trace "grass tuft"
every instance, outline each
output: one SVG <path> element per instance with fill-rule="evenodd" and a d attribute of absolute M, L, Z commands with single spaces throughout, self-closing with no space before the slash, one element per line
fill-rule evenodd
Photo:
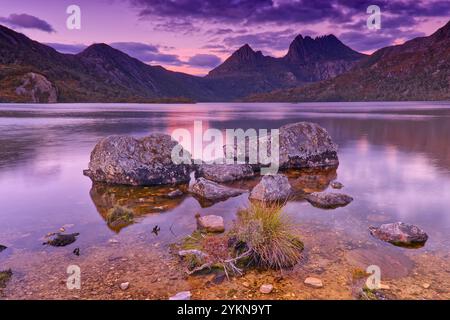
<path fill-rule="evenodd" d="M 294 266 L 300 259 L 303 248 L 303 244 L 296 235 L 295 225 L 283 213 L 283 205 L 279 203 L 271 203 L 255 202 L 250 204 L 248 208 L 239 210 L 237 220 L 230 234 L 242 246 L 246 247 L 251 250 L 250 260 L 259 267 L 276 269 L 280 269 Z"/>

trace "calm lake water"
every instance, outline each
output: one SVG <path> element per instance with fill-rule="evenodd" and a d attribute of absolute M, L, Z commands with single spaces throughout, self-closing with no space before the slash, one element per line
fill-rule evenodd
<path fill-rule="evenodd" d="M 340 165 L 336 172 L 321 173 L 311 188 L 326 189 L 328 182 L 336 177 L 345 186 L 343 191 L 356 199 L 348 207 L 331 210 L 323 210 L 313 207 L 303 200 L 287 203 L 286 210 L 313 239 L 331 231 L 350 242 L 361 241 L 382 250 L 397 250 L 411 255 L 432 252 L 448 258 L 450 243 L 450 103 L 415 103 L 333 103 L 311 104 L 230 104 L 154 105 L 116 104 L 0 105 L 0 244 L 10 247 L 0 254 L 0 269 L 14 264 L 14 260 L 31 253 L 45 250 L 48 254 L 77 247 L 86 250 L 93 246 L 107 245 L 109 239 L 113 238 L 132 243 L 138 234 L 147 243 L 162 243 L 161 249 L 195 230 L 195 213 L 213 213 L 223 215 L 229 226 L 237 209 L 247 204 L 247 194 L 204 208 L 191 196 L 169 201 L 160 196 L 168 192 L 165 188 L 134 188 L 95 186 L 81 172 L 87 168 L 91 150 L 99 139 L 114 134 L 144 136 L 152 132 L 171 132 L 177 128 L 193 129 L 194 120 L 203 120 L 203 129 L 212 128 L 277 128 L 284 124 L 302 121 L 313 121 L 325 127 L 339 147 Z M 418 225 L 428 233 L 429 239 L 424 248 L 414 250 L 394 247 L 372 238 L 367 231 L 368 225 L 402 221 Z M 135 223 L 119 230 L 109 228 L 104 218 L 106 210 L 116 204 L 131 206 L 139 216 Z M 65 248 L 51 248 L 42 246 L 42 237 L 68 224 L 67 230 L 81 233 L 77 242 Z M 160 225 L 161 231 L 158 236 L 150 233 L 154 225 Z M 29 272 L 25 267 L 22 274 Z"/>

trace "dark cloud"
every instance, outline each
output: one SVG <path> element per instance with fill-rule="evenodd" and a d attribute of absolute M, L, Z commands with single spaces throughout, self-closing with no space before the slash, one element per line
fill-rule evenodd
<path fill-rule="evenodd" d="M 421 36 L 425 36 L 422 32 L 418 32 L 413 30 L 405 31 L 398 30 L 394 33 L 390 33 L 361 31 L 351 31 L 345 32 L 339 35 L 339 39 L 347 45 L 355 50 L 360 51 L 371 51 L 379 49 L 388 46 L 393 45 L 395 40 L 400 38 L 410 39 Z"/>
<path fill-rule="evenodd" d="M 213 68 L 217 66 L 222 62 L 220 58 L 218 56 L 210 54 L 198 54 L 193 56 L 188 59 L 187 64 L 194 67 Z"/>
<path fill-rule="evenodd" d="M 47 22 L 34 16 L 26 14 L 12 14 L 7 17 L 0 17 L 0 22 L 8 25 L 12 27 L 30 29 L 37 29 L 46 32 L 50 33 L 55 31 L 51 25 Z"/>
<path fill-rule="evenodd" d="M 182 64 L 178 56 L 173 54 L 168 54 L 160 52 L 159 47 L 151 44 L 140 43 L 136 42 L 116 42 L 110 44 L 110 46 L 121 51 L 126 53 L 131 56 L 140 60 L 147 63 L 160 63 L 172 65 L 178 65 Z"/>

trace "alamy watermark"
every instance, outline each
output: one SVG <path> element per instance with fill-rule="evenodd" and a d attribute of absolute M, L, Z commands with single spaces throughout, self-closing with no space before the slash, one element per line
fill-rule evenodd
<path fill-rule="evenodd" d="M 66 21 L 66 26 L 69 30 L 73 30 L 75 29 L 80 30 L 81 28 L 81 8 L 77 5 L 71 5 L 67 7 L 66 12 L 69 15 Z"/>
<path fill-rule="evenodd" d="M 194 121 L 193 135 L 188 129 L 180 128 L 173 131 L 171 135 L 173 139 L 179 143 L 172 151 L 171 157 L 174 164 L 191 164 L 191 155 L 195 164 L 201 164 L 205 163 L 214 164 L 250 164 L 261 165 L 261 175 L 276 174 L 279 168 L 279 129 L 271 129 L 269 134 L 269 129 L 255 129 L 251 128 L 244 131 L 243 129 L 225 129 L 225 136 L 220 129 L 209 128 L 203 132 L 203 125 L 202 121 Z"/>

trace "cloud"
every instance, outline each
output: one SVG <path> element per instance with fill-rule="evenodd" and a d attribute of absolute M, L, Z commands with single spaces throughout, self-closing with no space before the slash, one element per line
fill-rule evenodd
<path fill-rule="evenodd" d="M 61 53 L 70 54 L 76 54 L 84 50 L 87 46 L 83 44 L 73 44 L 53 43 L 44 43 L 44 44 L 53 48 L 59 52 Z"/>
<path fill-rule="evenodd" d="M 114 48 L 124 52 L 131 56 L 140 60 L 147 63 L 160 63 L 172 65 L 181 65 L 182 63 L 177 55 L 164 53 L 160 52 L 159 46 L 148 44 L 136 42 L 114 42 L 109 45 Z"/>
<path fill-rule="evenodd" d="M 210 54 L 196 54 L 188 59 L 187 64 L 194 67 L 213 68 L 219 65 L 222 61 L 218 56 Z"/>
<path fill-rule="evenodd" d="M 0 17 L 0 22 L 8 25 L 12 27 L 30 29 L 37 29 L 49 33 L 56 32 L 51 25 L 47 22 L 34 16 L 26 14 L 12 14 L 7 17 Z"/>

